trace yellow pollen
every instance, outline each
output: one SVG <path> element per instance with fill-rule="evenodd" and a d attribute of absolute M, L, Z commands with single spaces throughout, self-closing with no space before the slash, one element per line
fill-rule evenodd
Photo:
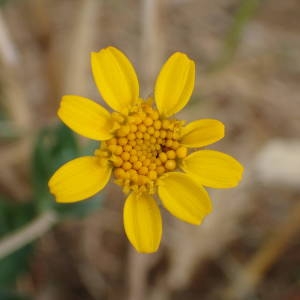
<path fill-rule="evenodd" d="M 167 148 L 168 147 L 171 148 L 173 144 L 173 143 L 172 139 L 167 139 L 165 144 Z"/>
<path fill-rule="evenodd" d="M 163 175 L 161 174 L 165 173 L 165 168 L 162 166 L 158 166 L 156 170 L 159 175 Z"/>
<path fill-rule="evenodd" d="M 139 124 L 142 123 L 142 118 L 140 116 L 136 115 L 134 121 L 135 124 Z"/>
<path fill-rule="evenodd" d="M 154 146 L 153 148 L 155 149 L 155 145 L 154 145 L 156 142 L 156 138 L 155 137 L 151 137 L 150 139 L 150 143 Z"/>
<path fill-rule="evenodd" d="M 108 145 L 107 149 L 113 153 L 115 153 L 116 150 L 118 146 L 113 144 L 109 145 Z"/>
<path fill-rule="evenodd" d="M 123 149 L 121 146 L 118 145 L 117 144 L 113 153 L 117 155 L 120 155 L 122 153 Z"/>
<path fill-rule="evenodd" d="M 144 185 L 147 181 L 146 177 L 144 176 L 139 176 L 138 179 L 138 184 L 140 185 Z"/>
<path fill-rule="evenodd" d="M 153 180 L 157 179 L 157 172 L 153 170 L 150 170 L 149 173 L 149 179 Z"/>
<path fill-rule="evenodd" d="M 127 144 L 128 140 L 127 138 L 123 137 L 122 137 L 118 139 L 118 144 L 122 146 Z"/>
<path fill-rule="evenodd" d="M 187 155 L 187 148 L 185 147 L 180 147 L 176 149 L 176 153 L 177 157 L 182 159 L 186 157 Z"/>
<path fill-rule="evenodd" d="M 133 133 L 137 131 L 137 129 L 138 129 L 136 124 L 130 124 L 130 131 Z"/>
<path fill-rule="evenodd" d="M 149 140 L 150 138 L 150 134 L 146 132 L 145 131 L 144 138 L 145 140 Z"/>
<path fill-rule="evenodd" d="M 128 171 L 129 175 L 130 178 L 134 178 L 137 179 L 138 175 L 136 170 L 132 169 L 131 169 Z"/>
<path fill-rule="evenodd" d="M 129 143 L 132 147 L 136 146 L 136 140 L 130 140 Z"/>
<path fill-rule="evenodd" d="M 153 135 L 155 131 L 154 127 L 152 126 L 150 127 L 149 127 L 147 131 L 149 135 Z"/>
<path fill-rule="evenodd" d="M 161 128 L 161 121 L 159 120 L 155 120 L 154 124 L 154 128 L 158 130 Z"/>
<path fill-rule="evenodd" d="M 175 139 L 176 140 L 180 138 L 180 134 L 178 132 L 174 132 L 173 135 L 173 139 Z"/>
<path fill-rule="evenodd" d="M 157 138 L 160 136 L 160 131 L 159 130 L 155 130 L 153 134 L 154 137 Z"/>
<path fill-rule="evenodd" d="M 148 170 L 155 170 L 156 168 L 156 164 L 154 163 L 150 163 L 148 168 L 150 169 Z"/>
<path fill-rule="evenodd" d="M 169 120 L 163 120 L 162 122 L 162 126 L 164 129 L 168 129 L 170 127 L 170 123 Z"/>
<path fill-rule="evenodd" d="M 113 160 L 113 164 L 115 167 L 119 167 L 123 164 L 123 160 L 118 156 Z"/>
<path fill-rule="evenodd" d="M 139 173 L 142 175 L 146 175 L 148 172 L 148 168 L 146 166 L 142 166 L 139 170 Z"/>
<path fill-rule="evenodd" d="M 173 137 L 173 132 L 172 131 L 168 131 L 167 133 L 167 137 L 168 139 L 172 139 Z"/>
<path fill-rule="evenodd" d="M 176 167 L 176 162 L 173 160 L 167 160 L 165 164 L 165 168 L 168 170 L 174 170 Z"/>
<path fill-rule="evenodd" d="M 165 152 L 161 152 L 159 155 L 159 157 L 161 161 L 162 162 L 166 162 L 167 160 L 167 154 Z"/>
<path fill-rule="evenodd" d="M 116 136 L 122 137 L 127 136 L 130 131 L 130 127 L 127 125 L 125 126 L 120 127 L 120 129 L 118 129 L 116 133 L 118 135 Z"/>
<path fill-rule="evenodd" d="M 124 169 L 120 168 L 116 168 L 114 171 L 114 176 L 119 179 L 121 179 L 125 178 L 125 173 Z"/>
<path fill-rule="evenodd" d="M 176 140 L 174 140 L 172 144 L 172 148 L 175 150 L 179 148 L 180 145 L 178 141 Z"/>
<path fill-rule="evenodd" d="M 130 154 L 127 152 L 123 152 L 121 155 L 121 157 L 124 161 L 128 161 L 130 158 Z"/>
<path fill-rule="evenodd" d="M 142 133 L 146 132 L 147 131 L 147 127 L 143 124 L 141 124 L 138 126 L 138 130 Z"/>
<path fill-rule="evenodd" d="M 132 150 L 132 146 L 129 144 L 128 144 L 123 147 L 124 151 L 130 152 Z"/>
<path fill-rule="evenodd" d="M 146 117 L 144 121 L 144 124 L 147 126 L 151 126 L 153 123 L 154 122 L 152 118 L 150 117 Z"/>
<path fill-rule="evenodd" d="M 140 162 L 139 160 L 134 163 L 134 168 L 135 170 L 139 170 L 142 166 L 143 165 L 141 161 Z"/>
<path fill-rule="evenodd" d="M 159 177 L 165 173 L 176 169 L 182 159 L 186 157 L 188 153 L 188 149 L 180 144 L 180 132 L 182 123 L 174 119 L 161 119 L 158 110 L 151 108 L 150 101 L 135 105 L 126 116 L 119 113 L 112 113 L 113 120 L 118 123 L 113 137 L 109 140 L 105 141 L 95 153 L 100 159 L 105 157 L 111 161 L 113 168 L 113 174 L 116 180 L 116 183 L 122 186 L 125 193 L 132 191 L 152 194 L 156 192 L 156 182 Z"/>
<path fill-rule="evenodd" d="M 127 137 L 128 139 L 128 141 L 129 139 L 131 144 L 131 141 L 135 140 L 136 136 L 136 134 L 132 132 L 130 133 L 129 133 Z"/>
<path fill-rule="evenodd" d="M 129 160 L 130 162 L 134 163 L 138 161 L 138 157 L 134 155 L 132 155 Z"/>
<path fill-rule="evenodd" d="M 149 166 L 151 162 L 152 161 L 148 158 L 146 158 L 143 162 L 144 167 L 145 166 Z"/>
<path fill-rule="evenodd" d="M 175 159 L 176 158 L 176 154 L 174 150 L 170 150 L 166 152 L 166 154 L 169 160 L 170 159 Z"/>
<path fill-rule="evenodd" d="M 159 115 L 158 111 L 153 111 L 152 115 L 151 116 L 154 121 L 155 119 L 155 123 L 158 118 L 159 120 Z"/>
<path fill-rule="evenodd" d="M 140 157 L 140 161 L 143 162 L 146 158 L 146 156 L 145 155 L 141 155 Z"/>
<path fill-rule="evenodd" d="M 142 139 L 143 137 L 143 133 L 140 131 L 139 130 L 136 134 L 136 136 L 138 139 Z"/>
<path fill-rule="evenodd" d="M 115 138 L 113 138 L 111 139 L 106 142 L 108 146 L 109 145 L 116 145 L 117 143 L 117 139 Z"/>
<path fill-rule="evenodd" d="M 123 123 L 125 119 L 124 116 L 117 112 L 114 112 L 111 114 L 112 118 L 112 119 L 121 124 L 122 123 Z"/>
<path fill-rule="evenodd" d="M 130 170 L 132 166 L 132 164 L 130 162 L 126 161 L 125 161 L 122 166 L 124 170 Z"/>

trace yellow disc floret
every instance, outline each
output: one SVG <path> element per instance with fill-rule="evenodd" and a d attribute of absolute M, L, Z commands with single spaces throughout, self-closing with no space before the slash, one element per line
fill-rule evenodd
<path fill-rule="evenodd" d="M 123 187 L 124 192 L 136 191 L 147 192 L 151 194 L 155 193 L 156 182 L 158 178 L 166 172 L 172 171 L 176 169 L 181 160 L 187 156 L 187 148 L 180 144 L 180 131 L 183 123 L 175 119 L 167 119 L 161 118 L 158 111 L 153 108 L 150 103 L 135 105 L 127 117 L 117 112 L 112 116 L 117 125 L 114 133 L 114 137 L 104 142 L 101 146 L 95 153 L 100 159 L 104 152 L 106 152 L 105 156 L 108 156 L 114 168 L 113 173 L 117 184 Z"/>

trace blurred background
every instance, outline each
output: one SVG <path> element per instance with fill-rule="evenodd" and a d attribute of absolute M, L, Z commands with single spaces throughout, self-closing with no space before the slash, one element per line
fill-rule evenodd
<path fill-rule="evenodd" d="M 214 300 L 249 299 L 300 300 L 300 65 L 300 0 L 50 0 L 0 0 L 0 300 L 94 300 L 98 299 L 161 300 L 201 299 Z M 137 69 L 141 84 L 142 96 L 149 96 L 161 65 L 172 52 L 183 51 L 196 61 L 197 69 L 196 87 L 189 105 L 177 116 L 184 119 L 217 118 L 225 123 L 227 134 L 223 140 L 211 147 L 228 153 L 239 159 L 246 168 L 242 184 L 237 189 L 209 191 L 214 203 L 214 210 L 199 228 L 179 221 L 163 211 L 164 231 L 162 243 L 158 252 L 152 255 L 137 254 L 128 243 L 123 230 L 122 211 L 124 196 L 118 187 L 112 184 L 94 198 L 76 204 L 58 205 L 48 192 L 47 181 L 57 167 L 70 159 L 92 152 L 98 145 L 75 135 L 58 120 L 56 113 L 60 99 L 65 94 L 78 94 L 103 103 L 93 82 L 90 69 L 90 53 L 110 45 L 116 46 L 126 53 Z"/>

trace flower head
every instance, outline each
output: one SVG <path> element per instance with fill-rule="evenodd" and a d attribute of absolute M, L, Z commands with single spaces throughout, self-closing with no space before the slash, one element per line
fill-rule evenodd
<path fill-rule="evenodd" d="M 65 124 L 81 135 L 102 142 L 99 148 L 95 150 L 94 155 L 77 158 L 65 164 L 56 171 L 49 181 L 50 192 L 55 195 L 57 202 L 73 202 L 83 200 L 101 191 L 112 177 L 115 183 L 121 187 L 127 196 L 124 207 L 124 227 L 128 238 L 137 251 L 148 253 L 156 251 L 160 243 L 162 232 L 162 219 L 155 196 L 157 195 L 166 209 L 177 218 L 192 224 L 200 224 L 205 216 L 211 212 L 212 208 L 208 194 L 204 187 L 229 188 L 236 186 L 241 179 L 243 168 L 239 162 L 229 155 L 217 151 L 202 150 L 189 153 L 191 148 L 197 148 L 209 145 L 224 137 L 224 125 L 219 121 L 212 119 L 205 119 L 194 121 L 188 124 L 172 117 L 186 105 L 193 91 L 195 78 L 195 63 L 184 54 L 179 52 L 174 53 L 163 66 L 156 81 L 153 98 L 143 99 L 139 98 L 139 85 L 135 70 L 125 55 L 114 47 L 108 47 L 96 53 L 92 53 L 91 64 L 95 82 L 105 102 L 115 111 L 111 113 L 95 102 L 79 96 L 69 95 L 63 97 L 57 114 Z"/>

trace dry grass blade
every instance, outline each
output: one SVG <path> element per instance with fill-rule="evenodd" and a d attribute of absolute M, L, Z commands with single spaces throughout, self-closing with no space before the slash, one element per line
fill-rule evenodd
<path fill-rule="evenodd" d="M 282 254 L 289 244 L 289 241 L 295 237 L 295 235 L 299 233 L 300 229 L 300 205 L 298 202 L 291 210 L 285 221 L 277 227 L 273 234 L 260 248 L 241 272 L 238 272 L 234 281 L 230 287 L 226 292 L 226 299 L 247 299 L 248 295 L 250 295 L 261 281 L 266 273 L 278 259 L 281 254 Z"/>

